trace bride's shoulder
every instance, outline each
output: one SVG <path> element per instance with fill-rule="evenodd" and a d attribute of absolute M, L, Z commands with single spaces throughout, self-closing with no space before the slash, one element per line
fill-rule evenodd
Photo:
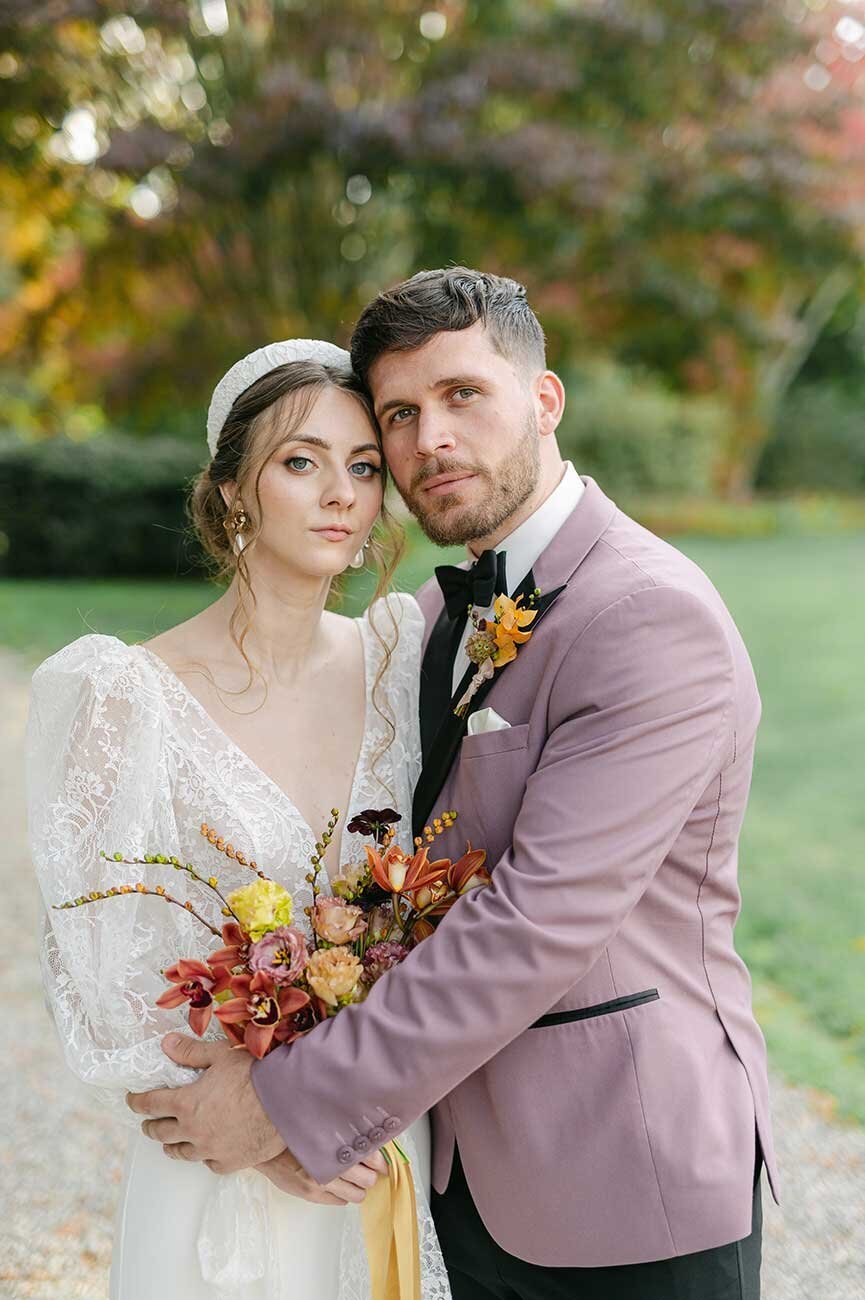
<path fill-rule="evenodd" d="M 362 620 L 365 629 L 374 633 L 374 640 L 387 645 L 394 656 L 413 659 L 417 656 L 423 637 L 425 625 L 423 613 L 414 596 L 405 592 L 392 591 L 372 602 L 364 612 Z"/>
<path fill-rule="evenodd" d="M 380 624 L 389 620 L 396 629 L 409 631 L 424 626 L 424 617 L 415 595 L 406 592 L 392 591 L 370 603 L 362 617 L 367 624 Z"/>
<path fill-rule="evenodd" d="M 117 637 L 103 634 L 87 634 L 70 643 L 42 662 L 35 671 L 32 681 L 34 693 L 50 689 L 80 690 L 85 684 L 103 692 L 120 683 L 128 691 L 151 681 L 152 675 L 148 659 L 140 646 L 126 644 Z"/>

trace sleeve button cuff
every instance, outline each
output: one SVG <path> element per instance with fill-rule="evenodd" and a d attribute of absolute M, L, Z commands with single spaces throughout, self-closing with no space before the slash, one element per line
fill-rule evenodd
<path fill-rule="evenodd" d="M 351 1147 L 342 1147 L 337 1154 L 337 1157 L 340 1163 L 347 1164 L 353 1162 L 355 1154 Z"/>
<path fill-rule="evenodd" d="M 384 1129 L 389 1132 L 395 1132 L 401 1128 L 401 1120 L 397 1117 L 391 1116 L 384 1120 L 383 1125 Z"/>
<path fill-rule="evenodd" d="M 370 1142 L 375 1143 L 381 1142 L 385 1140 L 387 1135 L 383 1127 L 374 1127 L 369 1131 L 368 1136 Z"/>
<path fill-rule="evenodd" d="M 370 1145 L 369 1138 L 360 1135 L 353 1143 L 354 1150 L 358 1152 L 365 1152 L 369 1150 Z"/>

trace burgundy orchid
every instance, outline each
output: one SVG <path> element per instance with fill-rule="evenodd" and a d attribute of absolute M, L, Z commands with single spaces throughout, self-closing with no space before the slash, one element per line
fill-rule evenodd
<path fill-rule="evenodd" d="M 190 1004 L 188 1020 L 191 1028 L 198 1036 L 202 1036 L 208 1027 L 213 1011 L 215 996 L 230 987 L 230 975 L 223 969 L 214 970 L 204 962 L 188 959 L 182 959 L 164 971 L 167 979 L 171 981 L 172 986 L 157 999 L 156 1005 L 166 1009 L 175 1008 L 187 1000 Z"/>
<path fill-rule="evenodd" d="M 257 1059 L 262 1059 L 269 1049 L 281 1022 L 309 1004 L 309 995 L 296 987 L 278 988 L 264 972 L 258 971 L 253 976 L 243 974 L 230 977 L 231 990 L 236 996 L 216 1008 L 216 1014 L 226 1034 L 237 1047 L 244 1047 Z M 289 1037 L 281 1033 L 278 1041 L 289 1041 Z"/>

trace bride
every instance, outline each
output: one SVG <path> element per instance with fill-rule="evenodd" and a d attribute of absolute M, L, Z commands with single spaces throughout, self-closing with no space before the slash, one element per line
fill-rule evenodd
<path fill-rule="evenodd" d="M 144 870 L 99 857 L 172 854 L 218 876 L 222 893 L 248 882 L 248 875 L 201 837 L 205 821 L 293 893 L 296 916 L 312 901 L 305 873 L 333 805 L 344 813 L 323 862 L 330 879 L 360 854 L 362 839 L 345 830 L 354 812 L 390 804 L 402 814 L 397 842 L 411 848 L 411 797 L 420 762 L 417 697 L 423 617 L 412 596 L 385 593 L 398 557 L 399 535 L 382 502 L 386 470 L 370 405 L 343 350 L 327 343 L 296 340 L 270 345 L 237 362 L 216 387 L 208 415 L 210 461 L 193 488 L 191 511 L 199 536 L 231 584 L 202 613 L 143 644 L 127 645 L 111 635 L 85 635 L 44 662 L 34 676 L 28 739 L 29 810 L 32 854 L 44 901 L 43 973 L 48 1000 L 68 1066 L 131 1123 L 124 1093 L 189 1082 L 198 1073 L 171 1062 L 159 1045 L 167 1029 L 187 1029 L 183 1012 L 159 1010 L 154 1004 L 167 985 L 161 971 L 181 957 L 201 953 L 203 929 L 188 912 L 135 892 L 88 907 L 53 912 L 53 903 L 145 879 Z M 220 1178 L 202 1164 L 169 1160 L 159 1145 L 137 1131 L 130 1135 L 116 1221 L 110 1285 L 111 1300 L 364 1300 L 369 1284 L 357 1205 L 385 1166 L 378 1152 L 323 1188 L 313 1183 L 286 1153 L 258 1169 Z M 424 1118 L 405 1134 L 416 1183 L 424 1300 L 448 1300 L 447 1280 L 429 1212 L 429 1131 Z M 378 597 L 360 620 L 325 610 L 332 580 L 348 566 L 362 566 L 368 554 L 379 571 Z M 180 871 L 164 882 L 176 898 L 201 901 L 193 880 Z M 214 1017 L 205 1037 L 223 1037 Z"/>

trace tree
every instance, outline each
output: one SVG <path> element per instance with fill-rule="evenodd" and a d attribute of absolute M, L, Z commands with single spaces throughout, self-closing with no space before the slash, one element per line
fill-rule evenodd
<path fill-rule="evenodd" d="M 849 287 L 859 263 L 851 220 L 831 202 L 834 171 L 823 114 L 776 94 L 778 76 L 794 67 L 811 40 L 772 0 L 435 0 L 386 0 L 373 6 L 362 0 L 203 0 L 200 8 L 138 0 L 134 19 L 114 6 L 78 0 L 73 16 L 57 24 L 57 5 L 14 2 L 10 39 L 28 42 L 29 56 L 10 79 L 22 100 L 46 98 L 58 128 L 76 106 L 91 119 L 98 157 L 81 163 L 57 158 L 57 130 L 18 163 L 4 159 L 18 228 L 22 219 L 21 176 L 75 198 L 63 221 L 70 247 L 63 295 L 38 297 L 16 263 L 15 340 L 6 329 L 7 364 L 32 374 L 36 356 L 56 356 L 58 406 L 80 401 L 147 428 L 180 406 L 201 408 L 215 374 L 261 339 L 310 332 L 345 341 L 359 308 L 379 287 L 421 267 L 463 260 L 523 278 L 548 330 L 554 363 L 577 353 L 606 353 L 661 374 L 673 388 L 722 392 L 732 403 L 731 436 L 718 461 L 719 484 L 730 492 L 746 487 L 768 423 L 767 395 L 826 307 L 828 278 Z M 49 18 L 65 58 L 59 70 L 43 36 Z"/>

